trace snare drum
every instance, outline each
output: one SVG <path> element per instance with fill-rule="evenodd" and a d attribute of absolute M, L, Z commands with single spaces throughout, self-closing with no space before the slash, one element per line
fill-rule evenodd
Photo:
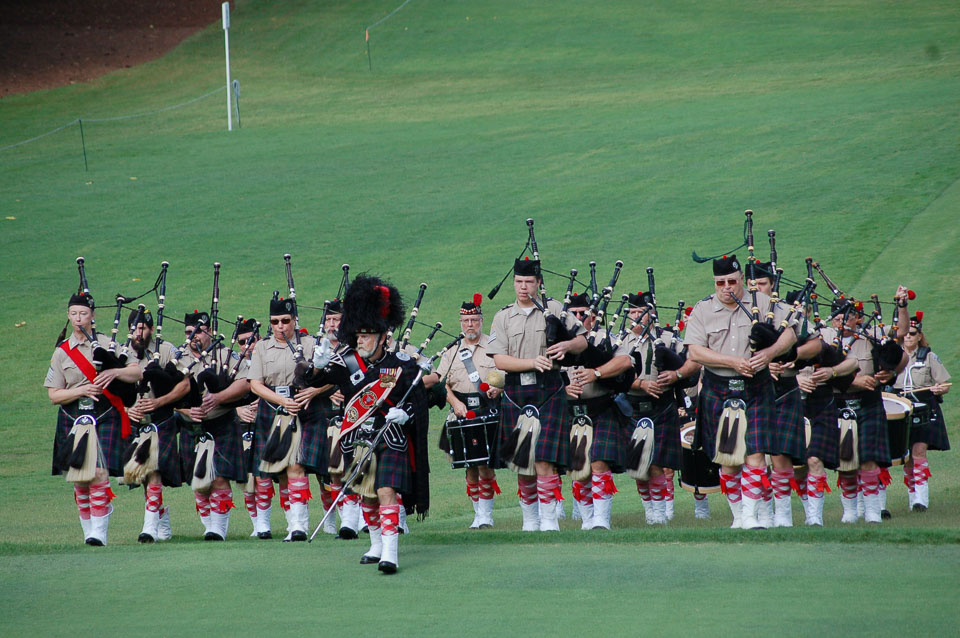
<path fill-rule="evenodd" d="M 887 420 L 889 448 L 893 465 L 898 465 L 903 463 L 909 454 L 909 433 L 912 422 L 913 404 L 910 400 L 891 393 L 883 392 L 882 397 Z"/>
<path fill-rule="evenodd" d="M 491 412 L 471 419 L 462 418 L 449 421 L 445 424 L 447 440 L 447 451 L 451 458 L 451 468 L 465 468 L 489 464 L 493 439 L 500 416 L 498 411 Z"/>
<path fill-rule="evenodd" d="M 712 462 L 703 450 L 692 450 L 695 431 L 695 423 L 691 422 L 681 428 L 680 434 L 682 449 L 680 475 L 680 484 L 683 489 L 694 493 L 698 492 L 705 494 L 719 492 L 721 488 L 719 474 L 720 466 Z"/>

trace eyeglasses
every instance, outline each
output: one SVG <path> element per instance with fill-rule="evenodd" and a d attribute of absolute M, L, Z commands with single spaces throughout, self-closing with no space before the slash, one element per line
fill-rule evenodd
<path fill-rule="evenodd" d="M 726 280 L 715 280 L 715 285 L 718 287 L 728 286 L 732 287 L 739 284 L 739 279 L 728 279 Z"/>
<path fill-rule="evenodd" d="M 575 316 L 579 318 L 583 317 L 587 314 L 587 310 L 572 310 L 571 313 Z"/>
<path fill-rule="evenodd" d="M 292 318 L 280 318 L 276 319 L 272 318 L 271 317 L 270 322 L 271 325 L 278 325 L 280 324 L 287 325 L 293 322 Z"/>
<path fill-rule="evenodd" d="M 481 323 L 483 319 L 477 318 L 463 318 L 463 316 L 460 320 L 461 323 Z"/>

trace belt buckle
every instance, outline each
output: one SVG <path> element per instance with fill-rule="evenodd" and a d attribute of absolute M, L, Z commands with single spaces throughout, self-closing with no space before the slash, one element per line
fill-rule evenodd
<path fill-rule="evenodd" d="M 640 412 L 650 413 L 653 409 L 653 401 L 639 401 L 637 404 L 637 410 Z"/>
<path fill-rule="evenodd" d="M 846 403 L 846 407 L 850 408 L 851 410 L 858 411 L 861 409 L 861 401 L 858 399 L 847 399 L 845 403 Z"/>
<path fill-rule="evenodd" d="M 467 407 L 480 407 L 480 397 L 468 396 L 467 399 Z"/>
<path fill-rule="evenodd" d="M 290 386 L 286 385 L 281 386 L 276 386 L 274 390 L 276 394 L 282 397 L 287 398 L 291 397 Z"/>
<path fill-rule="evenodd" d="M 741 392 L 745 391 L 745 383 L 744 379 L 738 378 L 734 378 L 729 380 L 729 390 L 736 392 Z"/>
<path fill-rule="evenodd" d="M 582 405 L 571 405 L 572 410 L 574 417 L 579 417 L 586 416 L 588 411 L 586 406 L 581 404 Z"/>
<path fill-rule="evenodd" d="M 520 384 L 524 386 L 533 385 L 537 383 L 536 373 L 531 371 L 525 372 L 520 372 Z"/>
<path fill-rule="evenodd" d="M 94 400 L 89 397 L 83 397 L 79 400 L 78 409 L 85 411 L 94 411 Z"/>

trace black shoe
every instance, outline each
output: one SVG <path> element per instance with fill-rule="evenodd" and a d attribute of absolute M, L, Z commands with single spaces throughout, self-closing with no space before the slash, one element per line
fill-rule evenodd
<path fill-rule="evenodd" d="M 892 514 L 889 510 L 885 509 L 884 509 L 882 510 L 881 511 L 881 519 L 883 520 L 887 520 L 892 519 Z"/>
<path fill-rule="evenodd" d="M 345 527 L 341 527 L 338 533 L 338 537 L 343 540 L 353 540 L 358 538 L 358 534 L 355 530 Z"/>
<path fill-rule="evenodd" d="M 378 564 L 380 561 L 380 557 L 369 556 L 365 554 L 360 558 L 360 564 L 366 565 L 371 564 Z"/>
<path fill-rule="evenodd" d="M 258 532 L 257 535 L 258 539 L 265 540 L 269 540 L 273 538 L 271 532 L 269 531 L 265 531 L 263 532 Z"/>
<path fill-rule="evenodd" d="M 307 534 L 303 531 L 294 531 L 291 535 L 290 542 L 302 542 L 307 540 Z"/>
<path fill-rule="evenodd" d="M 393 574 L 397 572 L 397 565 L 393 563 L 385 561 L 381 561 L 379 564 L 378 569 L 385 574 Z"/>
<path fill-rule="evenodd" d="M 149 534 L 145 533 L 141 533 L 138 537 L 138 543 L 150 544 L 154 543 L 156 539 Z"/>
<path fill-rule="evenodd" d="M 224 541 L 224 538 L 218 534 L 213 532 L 205 532 L 203 539 L 205 541 Z"/>
<path fill-rule="evenodd" d="M 914 504 L 912 510 L 914 512 L 918 513 L 922 513 L 926 512 L 928 508 L 925 506 L 921 504 Z"/>
<path fill-rule="evenodd" d="M 103 546 L 103 543 L 98 539 L 91 537 L 89 537 L 85 539 L 85 543 L 88 545 L 93 546 Z"/>

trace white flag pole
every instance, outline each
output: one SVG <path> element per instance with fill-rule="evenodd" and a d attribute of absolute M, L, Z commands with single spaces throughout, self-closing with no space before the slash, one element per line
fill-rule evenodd
<path fill-rule="evenodd" d="M 229 39 L 230 15 L 230 7 L 229 2 L 223 2 L 221 6 L 222 8 L 222 24 L 224 32 L 225 42 L 226 76 L 226 89 L 227 101 L 228 123 L 228 131 L 232 131 L 232 113 L 231 90 L 230 56 Z"/>

